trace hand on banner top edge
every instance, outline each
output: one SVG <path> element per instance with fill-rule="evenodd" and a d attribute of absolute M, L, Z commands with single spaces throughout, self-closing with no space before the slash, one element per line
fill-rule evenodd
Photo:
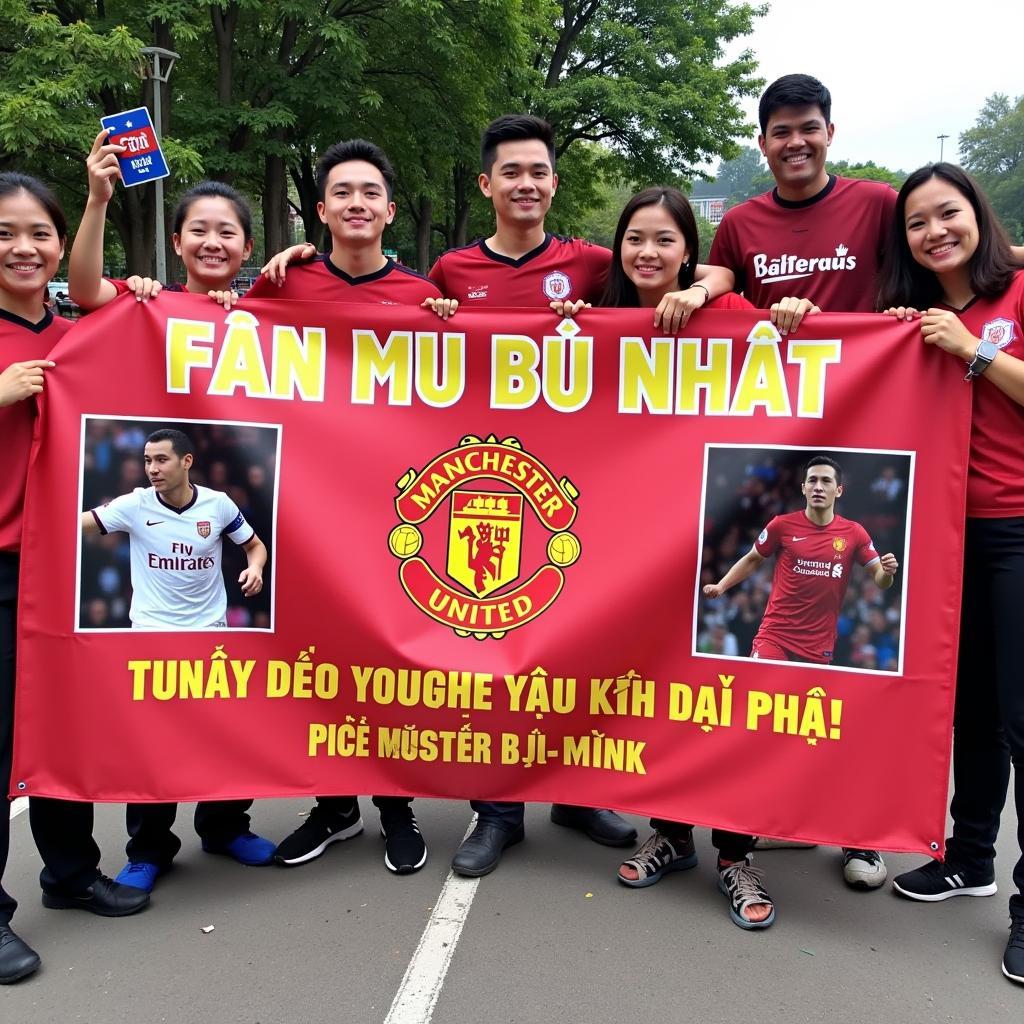
<path fill-rule="evenodd" d="M 797 330 L 805 315 L 813 315 L 820 314 L 821 309 L 807 298 L 785 297 L 770 307 L 772 323 L 776 325 L 781 335 L 786 335 Z"/>
<path fill-rule="evenodd" d="M 578 300 L 554 300 L 549 303 L 550 308 L 559 316 L 573 318 L 583 309 L 587 309 L 592 308 L 590 303 L 580 299 Z"/>
<path fill-rule="evenodd" d="M 450 316 L 454 315 L 459 306 L 458 300 L 449 298 L 427 298 L 421 304 L 421 308 L 430 309 L 443 320 L 447 320 Z"/>
<path fill-rule="evenodd" d="M 148 277 L 142 277 L 138 275 L 134 275 L 126 279 L 127 288 L 135 297 L 138 302 L 145 302 L 156 297 L 164 287 L 160 282 Z"/>

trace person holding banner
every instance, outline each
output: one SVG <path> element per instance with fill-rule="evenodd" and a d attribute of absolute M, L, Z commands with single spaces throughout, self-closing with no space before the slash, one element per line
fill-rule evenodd
<path fill-rule="evenodd" d="M 10 790 L 15 676 L 15 633 L 22 518 L 26 477 L 35 419 L 35 396 L 44 391 L 46 373 L 56 365 L 46 356 L 72 324 L 54 316 L 45 303 L 48 282 L 55 274 L 65 251 L 66 219 L 51 189 L 32 177 L 12 172 L 0 173 L 0 439 L 0 597 L 0 779 L 6 795 Z M 150 901 L 147 894 L 112 881 L 98 871 L 100 852 L 92 837 L 92 804 L 33 797 L 29 805 L 32 828 L 45 865 L 42 875 L 44 905 L 58 909 L 75 907 L 105 916 L 123 916 L 140 910 Z M 40 966 L 40 956 L 9 927 L 17 903 L 0 885 L 0 984 L 14 982 L 34 972 Z M 0 818 L 0 880 L 6 866 L 10 834 L 10 813 L 5 803 Z"/>
<path fill-rule="evenodd" d="M 697 225 L 688 200 L 677 188 L 651 187 L 632 197 L 623 209 L 616 228 L 608 277 L 600 302 L 601 306 L 659 308 L 669 293 L 686 289 L 693 280 L 699 246 Z M 730 901 L 730 917 L 738 926 L 749 930 L 769 927 L 775 920 L 775 908 L 763 885 L 760 872 L 749 864 L 755 837 L 714 828 L 711 839 L 718 852 L 718 885 Z M 617 877 L 623 885 L 641 889 L 656 883 L 668 872 L 692 868 L 698 862 L 690 824 L 651 818 L 652 833 L 620 868 Z M 784 299 L 784 309 L 794 330 L 806 314 L 817 310 L 808 300 Z M 750 303 L 731 291 L 705 305 L 711 309 L 750 309 Z M 577 314 L 583 303 L 566 302 L 555 307 L 558 313 L 571 316 Z"/>
<path fill-rule="evenodd" d="M 235 298 L 229 287 L 252 250 L 251 213 L 247 201 L 229 185 L 211 181 L 198 183 L 181 197 L 172 219 L 172 243 L 186 270 L 186 285 L 170 286 L 167 290 L 227 294 L 226 306 Z M 249 565 L 239 582 L 246 597 L 260 591 L 267 550 L 242 518 L 240 526 L 230 527 L 232 519 L 241 515 L 227 496 L 191 485 L 187 475 L 195 454 L 190 440 L 179 431 L 163 431 L 148 438 L 144 457 L 153 488 L 117 499 L 110 508 L 133 504 L 137 512 L 171 510 L 177 523 L 187 511 L 188 528 L 194 535 L 197 520 L 221 523 L 228 535 L 241 534 Z M 189 591 L 181 595 L 161 584 L 159 574 L 146 572 L 144 531 L 134 529 L 140 524 L 122 514 L 105 525 L 100 513 L 83 513 L 82 528 L 86 534 L 124 529 L 132 535 L 132 623 L 139 628 L 211 628 L 223 620 L 226 597 L 220 573 L 220 529 L 207 541 L 215 553 L 216 566 L 201 576 L 188 577 Z M 123 146 L 105 143 L 106 128 L 96 138 L 86 162 L 90 192 L 69 262 L 69 292 L 83 310 L 95 310 L 130 290 L 140 302 L 159 295 L 163 283 L 134 276 L 123 282 L 102 277 L 103 243 L 106 210 L 121 172 L 117 157 Z M 169 868 L 182 843 L 172 830 L 178 807 L 174 803 L 129 803 L 126 808 L 127 862 L 116 880 L 148 892 Z M 251 799 L 226 801 L 201 801 L 196 806 L 194 824 L 205 851 L 224 854 L 248 866 L 270 864 L 276 844 L 249 830 Z M 210 515 L 200 514 L 197 503 L 201 493 Z M 198 608 L 198 619 L 187 613 Z M 227 516 L 224 503 L 235 511 Z M 192 541 L 206 540 L 197 534 Z"/>
<path fill-rule="evenodd" d="M 317 164 L 316 179 L 319 192 L 318 215 L 331 234 L 331 252 L 289 267 L 290 260 L 316 255 L 312 245 L 294 246 L 272 258 L 247 294 L 247 298 L 276 298 L 350 302 L 415 304 L 431 308 L 441 316 L 448 314 L 437 287 L 428 279 L 384 256 L 381 237 L 397 211 L 393 200 L 396 173 L 382 149 L 363 139 L 338 142 L 324 152 Z M 306 821 L 280 843 L 274 855 L 277 863 L 288 866 L 306 863 L 323 854 L 329 845 L 358 835 L 364 829 L 356 796 L 319 796 Z M 429 853 L 411 806 L 411 797 L 373 796 L 385 842 L 385 868 L 397 874 L 409 874 L 421 869 Z"/>
<path fill-rule="evenodd" d="M 959 656 L 953 731 L 953 834 L 946 842 L 944 863 L 936 860 L 894 878 L 895 891 L 915 901 L 938 902 L 958 895 L 989 896 L 997 892 L 993 867 L 996 839 L 1013 764 L 1018 840 L 1022 852 L 1013 869 L 1014 892 L 1009 899 L 1010 935 L 1002 960 L 1002 972 L 1012 981 L 1024 984 L 1024 689 L 1019 681 L 1024 652 L 1021 608 L 1024 603 L 1024 345 L 1024 271 L 985 195 L 962 169 L 946 162 L 923 167 L 909 176 L 898 194 L 894 227 L 881 280 L 879 307 L 903 319 L 920 319 L 922 341 L 962 361 L 965 385 L 972 388 L 972 432 L 967 474 L 967 511 Z"/>

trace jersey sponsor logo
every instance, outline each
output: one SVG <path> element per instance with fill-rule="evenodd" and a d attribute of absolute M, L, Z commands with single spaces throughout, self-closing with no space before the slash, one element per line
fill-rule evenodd
<path fill-rule="evenodd" d="M 486 299 L 488 295 L 488 283 L 468 287 L 466 294 L 467 299 Z"/>
<path fill-rule="evenodd" d="M 147 518 L 145 526 L 149 526 L 158 525 L 166 521 L 161 520 L 148 520 Z"/>
<path fill-rule="evenodd" d="M 791 542 L 799 542 L 807 539 L 806 536 L 792 536 Z"/>
<path fill-rule="evenodd" d="M 578 492 L 567 477 L 556 478 L 540 459 L 525 451 L 516 438 L 497 439 L 493 434 L 485 439 L 465 436 L 457 447 L 436 456 L 421 470 L 409 470 L 399 481 L 395 506 L 401 521 L 388 534 L 389 551 L 400 560 L 399 579 L 408 598 L 427 616 L 463 637 L 502 639 L 508 632 L 535 619 L 554 603 L 564 586 L 564 570 L 580 559 L 581 542 L 569 529 L 576 517 Z M 419 526 L 437 512 L 448 515 L 448 529 L 443 551 L 436 541 L 426 555 L 443 559 L 446 574 L 443 578 L 421 552 L 425 541 Z M 536 540 L 538 523 L 546 540 L 546 561 L 533 571 L 522 569 L 522 557 L 531 533 Z"/>
<path fill-rule="evenodd" d="M 843 552 L 847 546 L 847 542 L 845 538 L 841 537 L 837 537 L 833 539 L 832 544 L 833 549 L 838 552 Z"/>
<path fill-rule="evenodd" d="M 197 532 L 201 537 L 206 538 L 210 536 L 211 532 L 211 521 L 198 521 L 196 524 Z"/>
<path fill-rule="evenodd" d="M 832 578 L 842 578 L 843 574 L 843 564 L 840 562 L 834 564 L 832 568 Z"/>
<path fill-rule="evenodd" d="M 1014 321 L 1007 318 L 997 318 L 986 322 L 981 331 L 981 339 L 990 342 L 1000 349 L 1005 348 L 1017 338 Z"/>
<path fill-rule="evenodd" d="M 833 564 L 829 561 L 797 558 L 793 567 L 793 571 L 798 574 L 823 577 L 827 577 L 833 574 Z"/>
<path fill-rule="evenodd" d="M 544 277 L 542 283 L 542 289 L 545 296 L 552 300 L 564 300 L 571 294 L 572 284 L 568 275 L 561 271 L 553 271 Z"/>
<path fill-rule="evenodd" d="M 758 253 L 753 256 L 754 275 L 761 283 L 771 283 L 806 278 L 818 273 L 833 271 L 853 271 L 857 265 L 857 256 L 849 254 L 849 248 L 841 242 L 835 249 L 835 255 L 827 255 L 808 257 L 785 254 L 770 257 L 764 253 Z"/>

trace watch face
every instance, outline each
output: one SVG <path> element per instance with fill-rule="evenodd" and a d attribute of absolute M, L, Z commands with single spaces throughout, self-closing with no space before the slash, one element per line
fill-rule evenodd
<path fill-rule="evenodd" d="M 996 345 L 989 341 L 984 340 L 979 343 L 976 355 L 982 359 L 991 362 L 999 350 Z"/>

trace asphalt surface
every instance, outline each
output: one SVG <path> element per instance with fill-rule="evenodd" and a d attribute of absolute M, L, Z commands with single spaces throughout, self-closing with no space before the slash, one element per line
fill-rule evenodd
<path fill-rule="evenodd" d="M 838 851 L 826 848 L 762 852 L 755 857 L 777 906 L 777 922 L 768 931 L 744 932 L 730 922 L 725 899 L 715 888 L 714 854 L 706 831 L 696 834 L 701 864 L 644 890 L 630 890 L 614 880 L 621 854 L 547 822 L 547 807 L 528 808 L 526 842 L 509 850 L 496 872 L 480 881 L 431 1017 L 438 1024 L 679 1021 L 720 1022 L 871 1022 L 992 1024 L 1024 1020 L 1024 988 L 1004 980 L 999 965 L 1007 934 L 1006 902 L 1015 845 L 1011 802 L 1000 838 L 996 896 L 923 904 L 899 899 L 889 887 L 866 894 L 843 885 Z M 173 871 L 159 881 L 149 908 L 132 918 L 110 920 L 77 911 L 48 911 L 39 904 L 38 863 L 25 812 L 12 822 L 12 857 L 4 883 L 21 903 L 14 922 L 18 932 L 42 954 L 43 968 L 29 980 L 0 988 L 0 1021 L 7 1024 L 207 1022 L 211 1024 L 307 1024 L 385 1021 L 447 876 L 451 855 L 464 834 L 470 811 L 464 804 L 421 800 L 414 805 L 432 855 L 421 872 L 400 878 L 385 871 L 375 808 L 363 800 L 364 835 L 333 846 L 317 861 L 295 868 L 247 868 L 201 851 L 191 828 L 191 806 L 179 811 L 179 833 L 186 841 Z M 96 833 L 107 874 L 123 866 L 123 809 L 117 805 L 97 807 Z M 278 840 L 300 823 L 304 801 L 258 801 L 253 810 L 255 830 Z M 922 862 L 916 856 L 887 856 L 890 876 Z M 420 1024 L 431 1018 L 395 1012 L 388 1024 Z M 643 839 L 647 823 L 634 818 Z"/>

